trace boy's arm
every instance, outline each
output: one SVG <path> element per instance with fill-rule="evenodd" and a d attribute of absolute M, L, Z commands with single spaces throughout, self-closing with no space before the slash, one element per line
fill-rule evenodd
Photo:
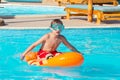
<path fill-rule="evenodd" d="M 22 53 L 21 60 L 23 60 L 26 55 L 35 47 L 39 44 L 40 44 L 45 40 L 46 36 L 47 35 L 44 36 L 37 41 L 35 42 L 27 48 L 23 54 Z"/>
<path fill-rule="evenodd" d="M 63 43 L 71 50 L 78 53 L 83 54 L 80 52 L 73 46 L 68 42 L 64 36 L 61 37 L 63 38 L 61 38 Z"/>
<path fill-rule="evenodd" d="M 26 55 L 36 46 L 38 45 L 36 43 L 38 42 L 36 42 L 34 43 L 28 47 L 25 51 L 21 56 L 21 60 L 23 60 Z"/>

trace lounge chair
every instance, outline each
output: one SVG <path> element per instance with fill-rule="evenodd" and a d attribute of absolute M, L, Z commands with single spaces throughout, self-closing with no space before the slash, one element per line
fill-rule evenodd
<path fill-rule="evenodd" d="M 60 6 L 68 4 L 88 4 L 88 0 L 54 0 L 59 3 L 57 4 Z M 104 4 L 111 4 L 115 6 L 119 5 L 118 4 L 118 0 L 93 0 L 93 4 L 103 5 Z"/>
<path fill-rule="evenodd" d="M 66 18 L 69 19 L 70 19 L 70 16 L 73 16 L 77 14 L 78 15 L 79 13 L 79 17 L 81 14 L 87 15 L 89 17 L 87 18 L 89 22 L 92 22 L 93 16 L 94 15 L 95 15 L 97 20 L 96 23 L 99 24 L 102 22 L 100 21 L 109 20 L 120 20 L 120 6 L 102 6 L 94 5 L 92 4 L 92 0 L 87 0 L 89 1 L 87 6 L 86 4 L 84 5 L 76 5 L 78 4 L 71 5 L 67 5 L 65 9 L 65 10 L 67 13 Z"/>
<path fill-rule="evenodd" d="M 93 4 L 96 5 L 96 4 L 99 5 L 107 4 L 111 4 L 115 6 L 119 5 L 118 4 L 118 0 L 93 0 Z M 69 0 L 67 1 L 71 4 L 88 4 L 88 0 Z"/>

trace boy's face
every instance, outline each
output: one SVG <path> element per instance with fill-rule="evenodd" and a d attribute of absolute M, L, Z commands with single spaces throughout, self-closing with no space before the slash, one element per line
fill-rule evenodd
<path fill-rule="evenodd" d="M 59 23 L 54 23 L 51 25 L 52 31 L 54 31 L 58 36 L 63 29 L 64 29 L 64 25 L 63 25 Z"/>

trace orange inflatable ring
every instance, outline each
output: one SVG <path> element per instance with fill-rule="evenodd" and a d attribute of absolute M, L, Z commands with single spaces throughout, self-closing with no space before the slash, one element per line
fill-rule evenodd
<path fill-rule="evenodd" d="M 66 52 L 57 56 L 54 57 L 47 60 L 46 59 L 46 63 L 42 65 L 40 65 L 38 61 L 37 60 L 37 55 L 36 57 L 37 53 L 38 52 L 30 52 L 29 55 L 26 55 L 25 60 L 29 63 L 27 64 L 31 64 L 31 63 L 35 65 L 41 66 L 46 66 L 55 67 L 59 66 L 57 67 L 64 67 L 77 66 L 81 65 L 83 63 L 84 59 L 82 55 L 78 53 L 74 52 Z"/>

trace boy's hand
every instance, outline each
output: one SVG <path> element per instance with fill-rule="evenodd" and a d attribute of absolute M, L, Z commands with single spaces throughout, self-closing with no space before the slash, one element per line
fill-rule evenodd
<path fill-rule="evenodd" d="M 81 53 L 79 53 L 83 55 L 85 54 Z"/>
<path fill-rule="evenodd" d="M 84 53 L 79 53 L 82 55 L 84 55 Z"/>
<path fill-rule="evenodd" d="M 21 55 L 20 59 L 23 60 L 24 60 L 25 56 L 23 55 Z"/>
<path fill-rule="evenodd" d="M 78 51 L 79 54 L 84 55 L 83 53 L 79 52 Z"/>

